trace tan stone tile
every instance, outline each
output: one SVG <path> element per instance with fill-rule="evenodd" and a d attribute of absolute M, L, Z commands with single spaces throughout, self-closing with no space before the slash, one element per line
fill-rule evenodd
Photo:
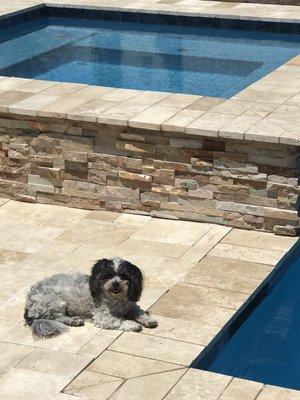
<path fill-rule="evenodd" d="M 239 399 L 248 400 L 254 400 L 263 387 L 262 383 L 241 379 L 237 378 L 233 378 L 233 379 L 229 384 L 219 399 L 220 400 L 241 400 Z"/>
<path fill-rule="evenodd" d="M 221 327 L 232 317 L 236 309 L 243 304 L 247 296 L 240 293 L 223 291 L 201 287 L 186 285 L 192 287 L 189 293 L 186 291 L 178 294 L 178 289 L 172 288 L 151 307 L 150 310 L 153 314 L 157 314 L 173 318 L 178 318 L 203 324 L 214 325 Z M 230 300 L 230 306 L 225 303 Z M 225 304 L 225 307 L 220 306 L 219 304 Z"/>
<path fill-rule="evenodd" d="M 114 221 L 119 224 L 129 225 L 138 226 L 138 227 L 143 226 L 149 222 L 150 220 L 151 222 L 151 217 L 142 215 L 138 215 L 130 214 L 123 213 Z"/>
<path fill-rule="evenodd" d="M 26 253 L 18 252 L 7 250 L 2 250 L 1 248 L 0 253 L 0 265 L 5 266 L 13 266 L 18 263 L 19 263 L 27 257 L 27 255 Z"/>
<path fill-rule="evenodd" d="M 147 235 L 137 235 L 141 237 L 141 240 L 137 239 L 131 237 L 127 240 L 122 243 L 115 248 L 116 252 L 121 256 L 129 259 L 132 257 L 140 255 L 141 256 L 149 257 L 152 255 L 155 257 L 180 257 L 187 249 L 188 251 L 189 246 L 181 244 L 176 244 L 163 242 L 159 241 L 159 239 L 151 241 L 152 240 L 142 240 L 143 239 L 147 239 Z M 152 232 L 155 232 L 154 228 Z"/>
<path fill-rule="evenodd" d="M 89 364 L 91 360 L 91 357 L 75 354 L 68 353 L 60 351 L 56 351 L 41 349 L 36 349 L 32 352 L 17 365 L 16 368 L 26 369 L 26 370 L 42 372 L 47 374 L 70 378 L 74 378 L 77 374 Z"/>
<path fill-rule="evenodd" d="M 265 119 L 263 119 L 256 124 L 248 130 L 245 133 L 245 139 L 247 140 L 262 141 L 273 143 L 278 143 L 279 141 L 279 137 L 283 134 L 285 133 L 285 129 L 280 127 L 278 124 L 272 123 Z"/>
<path fill-rule="evenodd" d="M 279 143 L 290 145 L 297 145 L 298 147 L 300 139 L 298 134 L 296 133 L 294 133 L 287 131 L 286 132 L 282 134 L 279 138 Z"/>
<path fill-rule="evenodd" d="M 102 330 L 98 333 L 82 347 L 76 352 L 79 354 L 92 357 L 97 357 L 111 345 L 122 332 L 113 330 L 112 331 L 108 330 Z"/>
<path fill-rule="evenodd" d="M 99 400 L 104 400 L 108 399 L 123 382 L 122 379 L 102 374 L 99 374 L 91 371 L 85 370 L 77 377 L 64 389 L 64 393 L 72 395 L 78 395 L 80 399 Z M 70 400 L 72 400 L 74 396 L 70 396 Z"/>
<path fill-rule="evenodd" d="M 75 108 L 72 112 L 68 112 L 68 119 L 77 120 L 81 120 L 93 122 L 97 122 L 97 118 L 101 116 L 104 110 L 108 109 L 114 106 L 120 102 L 109 100 L 105 100 L 101 97 L 94 100 L 89 101 Z"/>
<path fill-rule="evenodd" d="M 9 199 L 0 197 L 0 206 L 1 206 L 7 203 L 8 201 L 9 203 Z"/>
<path fill-rule="evenodd" d="M 139 113 L 143 111 L 148 106 L 142 105 L 128 105 L 126 101 L 125 103 L 120 103 L 110 108 L 103 111 L 101 115 L 97 118 L 97 122 L 103 124 L 112 124 L 127 127 L 128 123 L 128 120 L 134 117 Z"/>
<path fill-rule="evenodd" d="M 9 369 L 14 367 L 22 360 L 31 352 L 32 352 L 32 348 L 31 347 L 19 345 L 11 343 L 6 343 L 0 342 L 0 350 L 1 354 L 0 363 L 0 376 L 4 373 L 8 371 Z"/>
<path fill-rule="evenodd" d="M 52 81 L 36 80 L 32 80 L 20 86 L 18 86 L 18 91 L 23 91 L 27 92 L 38 93 L 47 89 L 51 88 L 51 87 L 56 85 L 57 83 Z"/>
<path fill-rule="evenodd" d="M 32 269 L 23 269 L 18 266 L 4 267 L 4 265 L 1 269 L 2 275 L 2 279 L 0 282 L 0 296 L 6 297 L 8 298 L 12 296 L 20 290 L 28 286 L 38 280 L 42 279 L 47 275 L 47 271 L 36 269 L 38 270 Z"/>
<path fill-rule="evenodd" d="M 64 228 L 69 227 L 78 222 L 89 214 L 89 210 L 73 209 L 61 206 L 38 204 L 23 203 L 12 201 L 0 208 L 0 218 L 13 220 L 19 223 L 22 223 L 30 225 L 39 225 L 56 228 Z"/>
<path fill-rule="evenodd" d="M 284 252 L 265 249 L 259 249 L 251 247 L 230 245 L 232 244 L 219 243 L 210 251 L 209 255 L 212 256 L 221 257 L 240 260 L 243 261 L 250 261 L 250 262 L 266 264 L 270 265 L 274 265 L 284 256 Z"/>
<path fill-rule="evenodd" d="M 281 104 L 288 99 L 292 95 L 289 93 L 283 93 L 279 91 L 267 91 L 259 90 L 252 88 L 246 88 L 246 89 L 242 91 L 235 96 L 234 95 L 234 99 L 242 100 L 259 102 L 268 103 L 276 103 Z"/>
<path fill-rule="evenodd" d="M 71 243 L 65 241 L 59 240 L 54 240 L 49 242 L 39 250 L 29 255 L 22 261 L 17 265 L 21 268 L 34 270 L 41 269 L 50 269 L 56 264 L 61 261 L 63 262 L 66 257 L 78 248 L 79 244 Z"/>
<path fill-rule="evenodd" d="M 17 369 L 13 368 L 0 377 L 1 394 L 5 400 L 14 400 L 22 395 L 22 400 L 52 400 L 64 387 L 68 382 L 68 378 L 55 376 L 35 371 L 30 371 L 22 369 Z"/>
<path fill-rule="evenodd" d="M 198 355 L 203 350 L 203 346 L 157 337 L 142 334 L 138 334 L 131 332 L 125 332 L 110 346 L 110 350 L 118 351 L 124 353 L 163 361 L 183 365 L 189 365 Z"/>
<path fill-rule="evenodd" d="M 257 398 L 257 400 L 299 400 L 300 398 L 300 393 L 299 391 L 290 389 L 268 385 L 264 387 L 264 388 Z"/>
<path fill-rule="evenodd" d="M 141 299 L 139 303 L 140 307 L 146 310 L 160 299 L 169 289 L 171 285 L 169 282 L 167 282 L 160 280 L 152 279 L 148 280 L 146 275 L 146 283 L 145 283 Z"/>
<path fill-rule="evenodd" d="M 45 340 L 41 340 L 37 341 L 32 336 L 30 327 L 24 326 L 19 326 L 9 332 L 3 339 L 3 341 L 8 342 L 30 346 L 45 349 L 56 351 L 61 351 L 69 353 L 74 353 L 78 352 L 81 348 L 99 332 L 99 329 L 94 327 L 91 323 L 86 322 L 84 327 L 71 327 L 69 331 L 57 337 Z M 24 304 L 23 306 L 22 315 L 24 310 Z M 1 305 L 0 308 L 1 311 Z"/>
<path fill-rule="evenodd" d="M 9 112 L 17 114 L 23 114 L 35 116 L 37 115 L 37 110 L 41 109 L 45 106 L 54 102 L 60 99 L 58 96 L 53 96 L 40 94 L 36 94 L 14 103 L 8 107 L 9 111 Z"/>
<path fill-rule="evenodd" d="M 87 100 L 86 99 L 74 98 L 63 97 L 42 107 L 38 109 L 37 115 L 43 117 L 47 117 L 66 118 L 68 113 L 70 113 L 83 104 L 87 102 Z"/>
<path fill-rule="evenodd" d="M 137 231 L 131 238 L 134 239 L 146 240 L 167 243 L 186 245 L 193 245 L 197 241 L 210 229 L 211 225 L 202 223 L 198 223 L 183 221 L 178 221 L 159 219 L 152 219 L 148 224 Z"/>
<path fill-rule="evenodd" d="M 205 113 L 205 111 L 198 110 L 184 109 L 183 109 L 176 114 L 172 117 L 164 122 L 161 126 L 162 131 L 173 132 L 180 132 L 184 133 L 185 131 L 185 127 L 191 123 Z"/>
<path fill-rule="evenodd" d="M 239 104 L 234 101 L 230 100 L 225 100 L 225 101 L 217 105 L 210 110 L 212 112 L 224 114 L 240 115 L 246 111 L 245 107 Z"/>
<path fill-rule="evenodd" d="M 201 110 L 206 112 L 211 110 L 211 109 L 225 101 L 224 99 L 215 97 L 203 97 L 198 100 L 187 107 L 189 109 L 197 110 Z"/>
<path fill-rule="evenodd" d="M 179 381 L 166 397 L 166 400 L 195 400 L 193 399 L 202 400 L 217 400 L 228 384 L 232 378 L 228 376 L 216 374 L 211 372 L 192 369 L 190 369 Z"/>
<path fill-rule="evenodd" d="M 171 388 L 185 372 L 185 369 L 181 369 L 172 371 L 155 374 L 137 378 L 133 378 L 128 380 L 115 392 L 111 398 L 113 400 L 134 399 L 155 400 L 159 400 L 163 398 Z"/>
<path fill-rule="evenodd" d="M 16 89 L 18 87 L 30 82 L 31 81 L 30 79 L 20 78 L 5 77 L 5 79 L 1 79 L 0 86 L 0 90 L 7 91 Z"/>
<path fill-rule="evenodd" d="M 259 116 L 264 117 L 266 116 L 276 108 L 278 107 L 278 104 L 274 103 L 265 103 L 254 101 L 250 101 L 235 99 L 234 101 L 239 104 L 245 108 L 249 111 L 251 111 Z"/>
<path fill-rule="evenodd" d="M 219 136 L 221 137 L 233 139 L 243 139 L 246 131 L 247 131 L 260 121 L 262 117 L 257 115 L 248 115 L 242 114 L 224 126 L 219 132 Z"/>
<path fill-rule="evenodd" d="M 191 272 L 195 272 L 202 270 L 213 272 L 216 274 L 225 274 L 232 277 L 233 280 L 235 276 L 238 277 L 254 279 L 261 281 L 272 271 L 273 267 L 272 265 L 251 262 L 219 257 L 205 256 L 198 264 L 194 266 Z"/>
<path fill-rule="evenodd" d="M 82 84 L 72 83 L 68 83 L 62 82 L 64 83 L 57 83 L 53 86 L 45 90 L 43 90 L 43 95 L 48 95 L 62 97 L 68 96 L 73 94 L 80 90 L 81 90 L 88 87 L 88 85 Z"/>
<path fill-rule="evenodd" d="M 219 132 L 222 128 L 237 116 L 230 114 L 223 114 L 219 113 L 207 112 L 199 118 L 194 121 L 186 127 L 185 132 L 189 134 L 195 134 L 204 136 L 208 136 L 217 137 Z"/>
<path fill-rule="evenodd" d="M 85 219 L 98 220 L 108 222 L 112 222 L 116 220 L 120 215 L 119 213 L 106 211 L 92 211 L 90 212 L 89 212 L 85 218 Z"/>
<path fill-rule="evenodd" d="M 130 237 L 135 231 L 134 227 L 121 226 L 110 222 L 99 221 L 99 220 L 84 219 L 69 229 L 68 229 L 59 236 L 58 239 L 75 243 L 87 243 L 95 242 L 99 243 L 99 248 L 115 246 Z"/>
<path fill-rule="evenodd" d="M 148 262 L 141 262 L 140 265 L 143 266 L 143 272 L 146 278 L 146 284 L 154 279 L 158 281 L 170 283 L 170 286 L 180 281 L 192 268 L 193 264 L 186 262 L 181 259 L 170 258 L 164 258 L 160 261 L 155 259 Z"/>
<path fill-rule="evenodd" d="M 188 283 L 194 285 L 204 286 L 214 288 L 239 292 L 247 294 L 251 294 L 260 284 L 261 280 L 245 277 L 234 276 L 227 274 L 226 269 L 222 272 L 210 271 L 206 269 L 202 269 L 197 266 L 192 269 L 185 277 L 182 282 Z"/>
<path fill-rule="evenodd" d="M 114 88 L 108 87 L 95 86 L 89 85 L 75 92 L 68 95 L 69 98 L 76 98 L 85 99 L 88 101 L 102 96 L 114 90 Z"/>
<path fill-rule="evenodd" d="M 87 369 L 98 373 L 102 373 L 126 379 L 146 375 L 150 375 L 156 373 L 178 369 L 178 365 L 165 362 L 122 353 L 111 351 L 108 350 L 101 354 L 94 362 L 89 365 Z"/>
<path fill-rule="evenodd" d="M 32 94 L 33 93 L 25 92 L 21 92 L 10 90 L 11 91 L 7 91 L 0 94 L 0 111 L 5 112 L 7 112 L 7 108 L 12 104 L 16 103 L 25 99 L 31 96 Z"/>
<path fill-rule="evenodd" d="M 182 261 L 192 263 L 197 262 L 203 258 L 222 238 L 230 232 L 231 228 L 223 226 L 213 225 L 207 232 L 207 233 L 198 240 L 181 258 Z"/>
<path fill-rule="evenodd" d="M 222 239 L 222 243 L 258 248 L 259 249 L 266 249 L 266 242 L 267 244 L 268 250 L 273 250 L 277 251 L 286 252 L 299 240 L 295 237 L 289 237 L 277 236 L 271 233 L 251 231 L 249 231 L 238 229 L 233 229 L 226 237 Z"/>
<path fill-rule="evenodd" d="M 152 336 L 156 336 L 197 344 L 204 346 L 208 345 L 210 342 L 219 331 L 219 327 L 212 325 L 206 325 L 192 321 L 188 321 L 180 318 L 170 318 L 166 316 L 156 315 L 152 316 L 157 319 L 159 324 L 158 327 L 150 331 L 143 331 L 143 333 L 146 333 Z"/>
<path fill-rule="evenodd" d="M 159 102 L 159 106 L 172 107 L 184 108 L 188 106 L 201 98 L 201 96 L 176 93 L 162 100 Z"/>
<path fill-rule="evenodd" d="M 193 303 L 195 305 L 204 306 L 205 304 L 210 305 L 215 305 L 221 307 L 226 307 L 234 309 L 238 309 L 244 302 L 248 297 L 247 293 L 234 292 L 230 290 L 214 288 L 211 287 L 197 286 L 189 284 L 179 283 L 171 288 L 168 293 L 167 296 L 175 300 Z"/>
<path fill-rule="evenodd" d="M 6 319 L 0 319 L 0 340 L 9 332 L 13 329 L 18 326 L 19 323 L 15 321 Z"/>
<path fill-rule="evenodd" d="M 140 94 L 140 91 L 131 89 L 118 88 L 102 96 L 103 101 L 104 100 L 115 101 L 121 102 L 126 101 L 130 99 L 139 94 Z"/>
<path fill-rule="evenodd" d="M 150 106 L 155 104 L 165 99 L 171 95 L 171 93 L 161 92 L 148 91 L 144 91 L 139 93 L 135 96 L 127 100 L 127 104 L 132 105 L 148 105 Z"/>
<path fill-rule="evenodd" d="M 0 222 L 0 231 L 2 231 L 0 234 L 0 248 L 6 250 L 28 253 L 32 253 L 38 250 L 48 243 L 48 241 L 57 237 L 63 230 L 55 228 L 48 227 L 36 226 L 34 230 L 30 225 L 29 225 L 10 222 L 8 227 L 6 222 Z"/>
<path fill-rule="evenodd" d="M 25 293 L 27 289 L 26 290 L 22 290 L 13 296 L 9 298 L 8 298 L 1 303 L 0 304 L 0 313 L 1 319 L 4 319 L 16 322 L 20 322 L 23 321 L 24 308 L 25 302 Z"/>
<path fill-rule="evenodd" d="M 137 128 L 159 130 L 162 123 L 169 119 L 180 111 L 180 108 L 172 107 L 166 107 L 158 105 L 153 105 L 135 116 L 135 117 L 129 120 L 129 126 Z"/>

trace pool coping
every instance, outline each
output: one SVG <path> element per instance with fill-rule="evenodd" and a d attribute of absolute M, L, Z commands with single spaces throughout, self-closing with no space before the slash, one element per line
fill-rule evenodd
<path fill-rule="evenodd" d="M 33 116 L 109 125 L 137 129 L 169 135 L 183 134 L 195 136 L 231 139 L 299 146 L 300 144 L 299 125 L 297 117 L 300 113 L 299 101 L 297 97 L 298 91 L 294 82 L 299 76 L 300 56 L 297 56 L 229 99 L 161 92 L 155 92 L 94 86 L 81 84 L 54 82 L 0 76 L 0 113 L 24 116 Z M 0 19 L 42 7 L 61 7 L 97 10 L 184 15 L 196 17 L 247 19 L 258 21 L 300 23 L 300 7 L 294 6 L 255 5 L 250 3 L 235 3 L 230 12 L 223 12 L 210 2 L 200 2 L 204 5 L 209 3 L 211 7 L 206 8 L 187 6 L 185 10 L 180 11 L 180 7 L 164 3 L 148 4 L 141 3 L 139 9 L 131 3 L 126 5 L 123 0 L 114 1 L 115 6 L 102 5 L 94 1 L 74 0 L 68 3 L 56 1 L 43 3 L 31 1 L 17 4 L 18 9 L 14 9 L 14 3 L 4 11 L 0 11 Z M 288 18 L 292 12 L 295 18 Z M 214 14 L 210 11 L 214 7 Z M 234 8 L 239 11 L 233 13 Z"/>
<path fill-rule="evenodd" d="M 292 245 L 274 267 L 273 269 L 251 294 L 247 300 L 243 304 L 234 314 L 222 328 L 214 338 L 192 362 L 190 367 L 209 371 L 209 367 L 218 355 L 224 348 L 233 335 L 234 335 L 247 319 L 272 291 L 282 276 L 288 271 L 291 263 L 298 254 L 299 257 L 300 249 L 300 245 L 299 240 Z"/>

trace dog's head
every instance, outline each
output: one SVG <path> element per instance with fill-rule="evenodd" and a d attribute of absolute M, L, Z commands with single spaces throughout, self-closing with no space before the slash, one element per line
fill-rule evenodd
<path fill-rule="evenodd" d="M 132 302 L 137 302 L 140 298 L 143 286 L 143 275 L 139 268 L 129 262 L 119 258 L 113 259 L 102 259 L 96 262 L 92 269 L 89 284 L 92 297 L 104 296 L 111 298 L 125 297 Z"/>

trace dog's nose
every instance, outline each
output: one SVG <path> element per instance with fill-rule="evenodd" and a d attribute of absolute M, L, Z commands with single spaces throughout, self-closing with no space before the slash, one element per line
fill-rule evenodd
<path fill-rule="evenodd" d="M 116 294 L 120 292 L 120 287 L 119 282 L 116 281 L 112 283 L 112 292 Z"/>

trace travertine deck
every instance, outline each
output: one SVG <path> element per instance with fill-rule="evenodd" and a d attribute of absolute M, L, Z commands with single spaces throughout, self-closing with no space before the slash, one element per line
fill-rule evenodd
<path fill-rule="evenodd" d="M 143 216 L 71 209 L 55 206 L 23 203 L 0 199 L 0 266 L 1 272 L 0 295 L 0 399 L 43 400 L 108 399 L 117 400 L 195 400 L 275 400 L 300 399 L 300 393 L 188 368 L 193 359 L 201 352 L 273 268 L 297 239 L 277 236 L 267 233 L 249 232 L 216 225 L 155 219 Z M 160 326 L 154 330 L 144 330 L 140 333 L 125 333 L 95 329 L 91 324 L 78 328 L 71 328 L 70 332 L 54 339 L 34 342 L 28 328 L 23 326 L 22 318 L 25 294 L 32 282 L 57 272 L 88 271 L 94 260 L 103 256 L 109 257 L 115 255 L 125 257 L 141 267 L 146 277 L 146 283 L 141 305 L 157 316 Z"/>
<path fill-rule="evenodd" d="M 299 130 L 300 120 L 299 96 L 300 88 L 299 55 L 228 100 L 218 98 L 112 88 L 108 88 L 78 84 L 70 84 L 15 78 L 0 77 L 0 112 L 14 114 L 60 118 L 78 121 L 87 121 L 136 128 L 149 129 L 164 132 L 182 132 L 187 134 L 264 142 L 279 143 L 299 146 L 300 138 Z M 120 11 L 212 17 L 264 21 L 300 23 L 300 7 L 264 4 L 234 3 L 197 0 L 114 0 L 50 0 L 45 3 L 38 0 L 23 0 L 16 1 L 2 0 L 0 6 L 0 18 L 30 8 L 41 7 L 44 3 L 48 6 L 116 10 Z"/>

